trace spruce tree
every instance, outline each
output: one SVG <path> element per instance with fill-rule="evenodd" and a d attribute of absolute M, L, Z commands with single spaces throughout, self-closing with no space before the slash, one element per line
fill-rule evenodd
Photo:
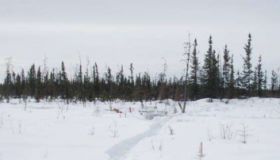
<path fill-rule="evenodd" d="M 35 93 L 36 83 L 36 76 L 35 65 L 33 64 L 30 69 L 28 73 L 28 77 L 29 85 L 30 93 L 31 97 L 34 97 Z"/>
<path fill-rule="evenodd" d="M 231 68 L 229 53 L 230 52 L 227 47 L 227 44 L 224 49 L 223 64 L 223 78 L 222 83 L 223 81 L 223 87 L 226 91 L 227 93 L 228 91 L 228 89 L 230 81 L 230 66 Z"/>
<path fill-rule="evenodd" d="M 44 89 L 43 96 L 47 101 L 48 99 L 50 87 L 49 89 L 49 73 L 47 70 L 46 72 L 44 72 L 43 84 L 44 88 L 43 86 Z"/>
<path fill-rule="evenodd" d="M 166 74 L 168 66 L 166 62 L 166 60 L 165 60 L 163 65 L 163 69 L 162 73 L 159 74 L 159 80 L 157 84 L 158 88 L 158 92 L 159 90 L 158 95 L 159 95 L 158 99 L 161 100 L 165 99 L 167 98 L 166 87 Z"/>
<path fill-rule="evenodd" d="M 91 87 L 90 82 L 89 67 L 90 63 L 88 59 L 87 60 L 87 64 L 84 76 L 83 86 L 84 90 L 83 89 L 84 95 L 84 99 L 91 101 L 92 101 L 92 98 L 91 89 L 92 91 Z"/>
<path fill-rule="evenodd" d="M 19 74 L 17 74 L 16 77 L 15 87 L 16 91 L 16 98 L 20 98 L 22 94 L 22 93 L 21 78 Z"/>
<path fill-rule="evenodd" d="M 212 61 L 211 76 L 210 74 L 211 88 L 212 92 L 210 91 L 209 91 L 211 94 L 210 98 L 217 98 L 218 95 L 221 96 L 219 95 L 220 91 L 220 72 L 219 68 L 220 70 L 219 63 L 219 54 L 216 58 L 216 52 L 217 51 L 213 50 Z"/>
<path fill-rule="evenodd" d="M 22 96 L 26 96 L 27 98 L 28 94 L 27 96 L 28 92 L 26 83 L 26 79 L 24 69 L 22 69 L 21 74 L 21 82 Z"/>
<path fill-rule="evenodd" d="M 9 58 L 8 60 L 7 58 L 6 67 L 6 76 L 4 82 L 4 95 L 7 100 L 8 103 L 10 99 L 10 97 L 12 84 L 12 80 L 11 67 L 12 63 L 11 65 L 11 58 Z"/>
<path fill-rule="evenodd" d="M 203 68 L 203 75 L 202 80 L 203 78 L 203 84 L 204 96 L 209 98 L 213 98 L 211 94 L 213 92 L 211 84 L 212 73 L 213 67 L 213 53 L 212 42 L 212 38 L 210 35 L 209 39 L 208 44 L 209 42 L 209 47 L 206 55 L 205 56 Z"/>
<path fill-rule="evenodd" d="M 94 80 L 93 84 L 94 82 L 93 86 L 94 84 L 94 89 L 95 97 L 100 98 L 100 81 L 98 67 L 97 63 L 95 63 L 95 65 L 93 69 L 93 74 Z"/>
<path fill-rule="evenodd" d="M 141 74 L 137 75 L 136 74 L 135 84 L 135 88 L 133 92 L 133 98 L 135 101 L 139 101 L 142 102 L 143 98 L 142 82 L 141 75 Z"/>
<path fill-rule="evenodd" d="M 65 68 L 64 62 L 62 60 L 61 67 L 61 71 L 60 76 L 61 74 L 60 85 L 61 86 L 60 89 L 61 87 L 60 94 L 62 99 L 67 100 L 67 103 L 69 98 L 68 89 L 68 81 L 67 74 Z"/>
<path fill-rule="evenodd" d="M 263 89 L 264 92 L 263 95 L 265 97 L 269 96 L 268 95 L 268 90 L 267 86 L 268 80 L 267 74 L 267 70 L 265 70 L 264 75 Z"/>
<path fill-rule="evenodd" d="M 258 81 L 257 72 L 257 67 L 255 67 L 255 69 L 253 73 L 253 79 L 251 87 L 251 96 L 256 96 L 257 94 Z"/>
<path fill-rule="evenodd" d="M 222 62 L 220 58 L 220 54 L 218 54 L 216 60 L 217 58 L 217 70 L 218 68 L 217 75 L 218 90 L 217 94 L 218 92 L 218 97 L 221 99 L 225 97 L 224 88 L 224 84 L 223 71 L 223 67 Z"/>
<path fill-rule="evenodd" d="M 48 98 L 48 77 L 49 79 L 48 74 L 47 60 L 46 56 L 43 61 L 44 65 L 43 67 L 42 78 L 42 98 L 46 98 L 47 101 Z"/>
<path fill-rule="evenodd" d="M 132 62 L 130 65 L 130 78 L 129 78 L 132 85 L 134 85 L 134 68 Z"/>
<path fill-rule="evenodd" d="M 233 56 L 231 57 L 230 66 L 230 74 L 229 74 L 230 76 L 228 88 L 227 93 L 227 98 L 234 98 L 235 92 L 235 76 L 234 78 L 235 73 L 234 69 Z"/>
<path fill-rule="evenodd" d="M 129 85 L 128 93 L 129 97 L 129 100 L 132 101 L 133 99 L 133 93 L 135 84 L 134 79 L 134 68 L 132 62 L 130 65 L 129 71 L 130 70 Z"/>
<path fill-rule="evenodd" d="M 113 98 L 112 91 L 113 93 L 112 89 L 113 91 L 113 79 L 110 67 L 107 68 L 107 73 L 105 75 L 106 82 L 107 84 L 107 95 L 108 93 L 107 100 L 109 100 L 111 102 Z"/>
<path fill-rule="evenodd" d="M 116 76 L 116 83 L 118 87 L 117 92 L 121 98 L 123 98 L 125 94 L 124 81 L 124 72 L 123 67 L 122 65 L 119 71 Z"/>
<path fill-rule="evenodd" d="M 151 95 L 151 89 L 152 87 L 150 75 L 146 72 L 144 72 L 142 79 L 142 88 L 144 93 L 143 97 L 144 96 L 145 101 L 148 101 Z"/>
<path fill-rule="evenodd" d="M 194 45 L 194 46 L 191 57 L 191 66 L 190 81 L 189 79 L 190 83 L 191 93 L 191 98 L 192 100 L 196 100 L 198 98 L 199 94 L 198 75 L 199 77 L 198 73 L 199 69 L 199 61 L 197 55 L 198 54 L 197 51 L 197 41 L 195 38 Z"/>
<path fill-rule="evenodd" d="M 257 67 L 257 86 L 258 96 L 261 97 L 263 96 L 263 92 L 264 80 L 264 75 L 262 69 L 262 64 L 261 60 L 262 62 L 261 56 L 259 56 L 259 59 Z"/>
<path fill-rule="evenodd" d="M 56 89 L 55 80 L 56 82 L 55 78 L 56 80 L 55 75 L 55 71 L 54 68 L 50 74 L 50 82 L 49 86 L 50 90 L 50 97 L 52 101 L 56 96 Z"/>
<path fill-rule="evenodd" d="M 41 92 L 42 82 L 42 76 L 41 71 L 39 66 L 37 73 L 36 82 L 35 92 L 35 96 L 36 102 L 40 102 L 41 96 L 41 94 L 42 90 Z"/>
<path fill-rule="evenodd" d="M 237 92 L 238 97 L 243 96 L 244 95 L 244 91 L 242 90 L 244 90 L 242 86 L 243 85 L 242 80 L 242 76 L 239 70 L 237 72 L 237 77 L 235 81 L 236 84 L 235 84 Z"/>
<path fill-rule="evenodd" d="M 273 70 L 272 69 L 271 83 L 271 92 L 272 96 L 275 96 L 275 94 L 278 89 L 278 78 L 277 73 Z"/>
<path fill-rule="evenodd" d="M 83 73 L 82 68 L 82 64 L 80 61 L 79 68 L 77 76 L 78 90 L 78 96 L 77 94 L 78 100 L 79 100 L 84 102 L 85 100 L 84 94 L 83 81 Z"/>
<path fill-rule="evenodd" d="M 243 71 L 242 84 L 243 88 L 247 90 L 247 96 L 251 96 L 250 95 L 252 91 L 252 88 L 253 74 L 254 73 L 252 69 L 251 59 L 252 55 L 252 51 L 251 40 L 252 42 L 251 34 L 249 34 L 248 37 L 248 41 L 244 48 L 247 56 L 243 57 L 244 63 L 243 67 Z"/>

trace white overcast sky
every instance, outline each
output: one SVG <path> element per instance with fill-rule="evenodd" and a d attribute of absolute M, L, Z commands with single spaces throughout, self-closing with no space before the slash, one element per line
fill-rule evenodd
<path fill-rule="evenodd" d="M 208 39 L 211 33 L 214 43 L 214 48 L 221 53 L 226 43 L 234 56 L 236 69 L 242 68 L 242 60 L 241 55 L 245 55 L 243 47 L 247 40 L 248 33 L 252 33 L 253 43 L 253 63 L 256 64 L 259 55 L 262 55 L 264 67 L 270 73 L 272 69 L 277 69 L 280 65 L 279 61 L 280 57 L 280 0 L 167 0 L 41 0 L 0 0 L 0 82 L 4 80 L 5 70 L 5 59 L 12 56 L 14 70 L 19 71 L 22 67 L 27 71 L 33 62 L 36 66 L 43 65 L 43 60 L 46 56 L 48 60 L 48 66 L 59 68 L 62 60 L 66 63 L 68 72 L 78 63 L 80 54 L 84 64 L 88 55 L 91 63 L 97 62 L 101 71 L 105 70 L 106 66 L 110 66 L 115 72 L 123 64 L 127 72 L 130 63 L 134 63 L 136 73 L 147 71 L 152 74 L 162 72 L 163 56 L 167 61 L 169 75 L 181 76 L 184 64 L 180 62 L 184 49 L 183 45 L 188 39 L 188 32 L 190 32 L 192 40 L 197 37 L 201 66 L 208 46 Z"/>

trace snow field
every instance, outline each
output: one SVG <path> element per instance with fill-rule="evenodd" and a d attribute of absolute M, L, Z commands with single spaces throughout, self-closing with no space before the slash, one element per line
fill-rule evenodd
<path fill-rule="evenodd" d="M 255 160 L 270 160 L 280 159 L 280 115 L 277 111 L 280 105 L 279 100 L 275 99 L 252 99 L 243 101 L 233 100 L 226 104 L 217 100 L 212 103 L 207 103 L 206 99 L 195 102 L 191 102 L 187 108 L 187 113 L 183 115 L 178 115 L 166 124 L 158 135 L 146 139 L 140 142 L 130 153 L 125 160 L 141 160 L 148 159 L 155 160 L 159 159 L 164 160 L 169 160 L 173 159 L 180 160 L 188 159 L 223 160 L 225 159 L 230 160 L 246 160 L 250 159 Z M 247 128 L 246 130 L 247 140 L 246 144 L 242 143 L 243 139 L 242 133 L 244 124 Z M 203 144 L 203 155 L 201 158 L 199 151 L 201 141 Z M 173 130 L 174 134 L 170 135 L 170 128 Z"/>
<path fill-rule="evenodd" d="M 80 159 L 104 159 L 108 159 L 108 155 L 105 153 L 109 148 L 125 139 L 132 137 L 142 132 L 145 132 L 153 122 L 144 120 L 137 114 L 127 114 L 126 119 L 123 114 L 121 118 L 117 113 L 105 111 L 105 107 L 108 108 L 105 104 L 100 104 L 100 113 L 97 115 L 95 107 L 91 106 L 84 107 L 82 104 L 74 105 L 70 105 L 68 111 L 66 111 L 66 105 L 63 110 L 58 108 L 56 103 L 42 104 L 30 103 L 25 112 L 23 109 L 23 105 L 18 104 L 14 105 L 6 104 L 1 104 L 0 113 L 3 121 L 3 125 L 0 130 L 0 152 L 2 160 L 11 159 L 16 160 L 35 159 L 33 160 L 44 159 L 55 159 L 53 160 L 71 159 L 75 160 Z M 115 138 L 112 132 L 116 130 L 117 135 Z"/>
<path fill-rule="evenodd" d="M 0 103 L 0 160 L 37 160 L 41 159 L 60 160 L 64 159 L 71 160 L 83 159 L 114 160 L 172 160 L 198 159 L 209 160 L 246 160 L 250 159 L 257 160 L 273 160 L 280 159 L 280 99 L 264 99 L 252 98 L 248 100 L 235 100 L 225 101 L 215 100 L 211 104 L 205 99 L 189 103 L 187 107 L 186 114 L 174 113 L 177 102 L 169 101 L 171 103 L 149 102 L 144 103 L 144 108 L 142 108 L 140 103 L 124 102 L 117 101 L 113 103 L 112 107 L 124 112 L 121 114 L 109 111 L 109 104 L 100 102 L 96 104 L 92 103 L 80 104 L 72 104 L 66 105 L 61 102 L 43 102 L 41 103 L 29 102 L 26 111 L 24 109 L 24 104 L 14 99 L 10 104 L 4 103 Z M 161 117 L 156 117 L 152 120 L 147 120 L 137 110 L 149 110 L 145 106 L 152 108 L 157 105 L 157 111 L 167 111 L 168 115 Z M 246 144 L 243 143 L 244 139 L 244 126 L 246 129 Z M 201 141 L 203 146 L 203 152 L 199 152 Z M 129 107 L 133 108 L 133 112 L 129 113 Z"/>

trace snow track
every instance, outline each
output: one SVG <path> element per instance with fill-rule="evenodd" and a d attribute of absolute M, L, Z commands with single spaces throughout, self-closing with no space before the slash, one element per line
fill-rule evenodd
<path fill-rule="evenodd" d="M 165 123 L 169 121 L 172 118 L 170 117 L 165 117 L 151 126 L 150 129 L 143 133 L 133 137 L 125 140 L 115 145 L 107 151 L 107 153 L 109 156 L 110 157 L 109 160 L 120 160 L 124 158 L 134 146 L 135 146 L 142 140 L 149 137 L 157 135 L 161 130 Z"/>

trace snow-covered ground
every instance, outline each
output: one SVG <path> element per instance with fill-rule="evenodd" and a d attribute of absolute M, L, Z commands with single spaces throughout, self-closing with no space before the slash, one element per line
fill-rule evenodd
<path fill-rule="evenodd" d="M 81 104 L 72 104 L 66 105 L 61 102 L 43 102 L 39 103 L 28 102 L 26 111 L 23 103 L 18 100 L 12 100 L 9 104 L 0 102 L 0 160 L 38 160 L 42 159 L 59 160 L 126 160 L 184 160 L 189 159 L 218 160 L 280 160 L 280 99 L 264 99 L 252 98 L 248 100 L 236 100 L 224 101 L 216 100 L 210 103 L 205 99 L 189 103 L 185 114 L 180 114 L 178 107 L 176 112 L 177 102 L 170 101 L 166 102 L 144 102 L 144 107 L 139 103 L 115 101 L 111 106 L 123 113 L 109 111 L 110 104 L 101 102 Z M 146 116 L 145 112 L 153 111 L 156 107 L 155 115 L 159 115 L 150 120 L 150 116 Z M 246 142 L 244 145 L 244 135 L 246 135 Z M 129 112 L 132 107 L 132 113 Z M 142 110 L 142 116 L 139 111 Z"/>

